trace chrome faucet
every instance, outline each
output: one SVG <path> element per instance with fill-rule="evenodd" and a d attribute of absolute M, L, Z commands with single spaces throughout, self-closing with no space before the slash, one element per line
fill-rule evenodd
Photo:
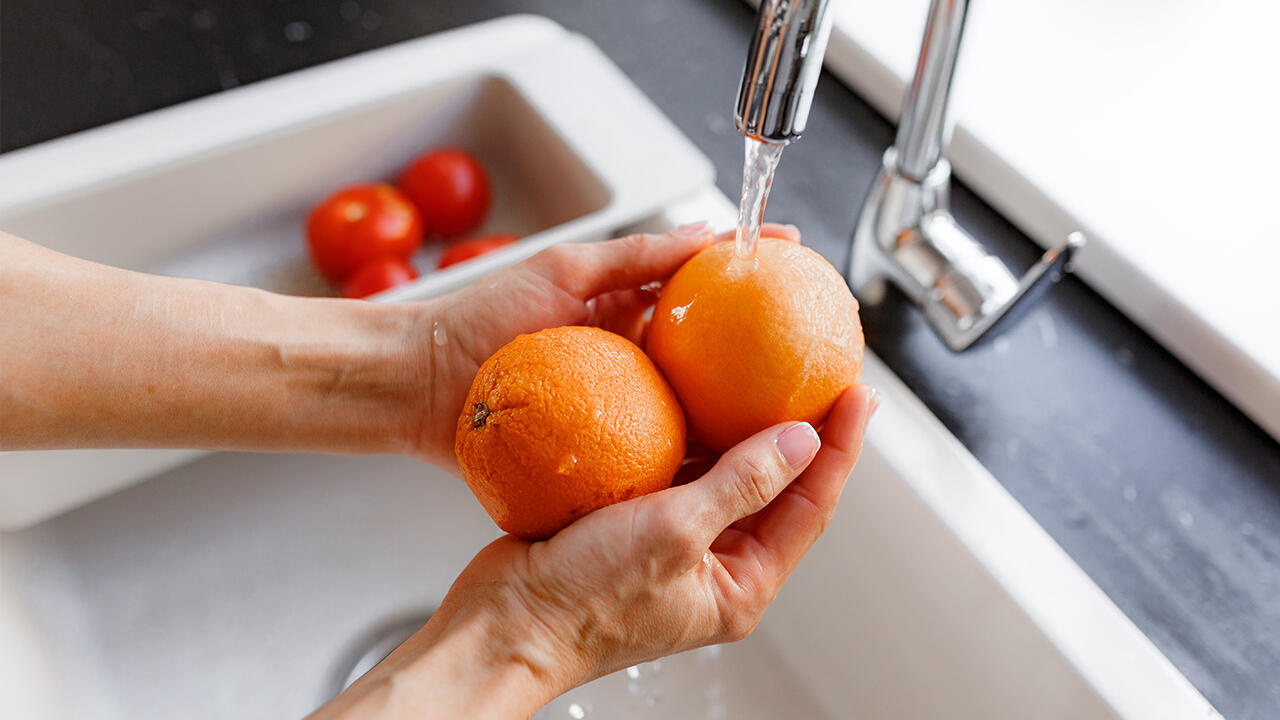
<path fill-rule="evenodd" d="M 888 281 L 895 283 L 922 309 L 928 321 L 949 348 L 958 351 L 968 348 L 1033 291 L 1045 288 L 1066 271 L 1075 252 L 1085 244 L 1082 233 L 1071 233 L 1063 244 L 1048 251 L 1019 279 L 958 225 L 949 211 L 950 165 L 942 156 L 949 137 L 947 103 L 968 7 L 968 0 L 932 0 L 915 73 L 904 101 L 895 144 L 885 152 L 880 171 L 868 195 L 854 233 L 848 279 L 853 290 L 865 305 L 881 301 Z M 736 126 L 743 134 L 772 144 L 787 144 L 803 132 L 833 18 L 827 0 L 761 0 L 735 109 Z"/>
<path fill-rule="evenodd" d="M 828 11 L 829 0 L 760 0 L 755 31 L 751 39 L 734 113 L 737 127 L 744 135 L 772 144 L 786 144 L 799 137 L 805 127 L 815 87 L 821 72 L 823 59 L 833 17 Z"/>
<path fill-rule="evenodd" d="M 942 156 L 948 141 L 947 103 L 968 7 L 968 0 L 932 0 L 914 76 L 903 103 L 895 144 L 885 152 L 880 171 L 868 195 L 854 232 L 848 279 L 856 295 L 865 304 L 879 303 L 884 294 L 886 280 L 894 282 L 921 308 L 930 324 L 948 347 L 957 352 L 970 347 L 1027 295 L 1052 283 L 1066 271 L 1075 252 L 1085 244 L 1084 235 L 1073 231 L 1062 244 L 1048 251 L 1019 279 L 957 224 L 949 209 L 950 165 Z"/>

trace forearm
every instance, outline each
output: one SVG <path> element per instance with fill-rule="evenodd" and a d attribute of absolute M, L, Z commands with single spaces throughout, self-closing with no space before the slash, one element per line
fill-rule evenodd
<path fill-rule="evenodd" d="M 406 383 L 421 384 L 421 369 L 410 373 L 412 335 L 421 310 L 347 301 L 290 298 L 247 288 L 135 273 L 85 262 L 0 234 L 0 341 L 6 352 L 0 359 L 0 449 L 76 447 L 188 447 L 265 450 L 323 450 L 347 452 L 391 452 L 404 450 Z"/>

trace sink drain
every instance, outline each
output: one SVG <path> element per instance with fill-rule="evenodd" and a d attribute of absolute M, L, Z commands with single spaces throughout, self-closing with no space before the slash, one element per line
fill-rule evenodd
<path fill-rule="evenodd" d="M 427 622 L 435 611 L 431 610 L 400 617 L 380 624 L 361 637 L 343 657 L 342 662 L 338 664 L 332 680 L 327 689 L 326 701 L 340 693 L 384 659 Z"/>

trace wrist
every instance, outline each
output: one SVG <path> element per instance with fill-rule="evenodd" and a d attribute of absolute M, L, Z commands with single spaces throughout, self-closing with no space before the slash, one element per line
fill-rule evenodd
<path fill-rule="evenodd" d="M 431 621 L 352 688 L 351 708 L 360 708 L 371 715 L 389 718 L 527 718 L 568 688 L 551 669 L 555 664 L 523 634 L 525 626 L 493 604 L 481 602 L 469 604 L 447 618 L 438 611 Z"/>
<path fill-rule="evenodd" d="M 271 299 L 291 305 L 283 314 L 293 326 L 279 333 L 273 352 L 284 374 L 284 384 L 293 390 L 293 427 L 284 431 L 297 433 L 296 444 L 305 449 L 371 454 L 382 453 L 407 454 L 412 451 L 412 431 L 431 380 L 430 358 L 420 351 L 421 343 L 414 343 L 420 314 L 411 305 L 276 297 Z"/>
<path fill-rule="evenodd" d="M 509 718 L 530 716 L 561 692 L 552 661 L 524 635 L 526 630 L 502 612 L 481 605 L 466 610 L 448 624 L 419 667 L 407 668 L 409 679 L 450 671 L 453 687 L 466 686 L 464 697 L 469 697 L 468 707 L 458 707 L 452 717 L 466 716 L 469 707 L 475 708 L 477 717 Z"/>

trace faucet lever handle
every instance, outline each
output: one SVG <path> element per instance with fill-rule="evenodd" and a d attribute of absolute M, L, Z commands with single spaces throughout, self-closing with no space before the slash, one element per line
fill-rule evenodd
<path fill-rule="evenodd" d="M 951 350 L 963 351 L 985 336 L 995 336 L 994 327 L 1012 322 L 1019 313 L 1013 311 L 1015 307 L 1026 308 L 1034 304 L 1034 300 L 1068 271 L 1075 254 L 1087 242 L 1083 233 L 1077 231 L 1069 234 L 1063 243 L 1044 252 L 1040 259 L 1024 274 L 1014 287 L 994 296 L 984 293 L 979 304 L 957 302 L 955 298 L 960 285 L 972 286 L 972 277 L 958 277 L 954 270 L 939 277 L 922 305 L 927 319 Z M 997 258 L 987 257 L 991 262 L 1003 265 Z"/>

